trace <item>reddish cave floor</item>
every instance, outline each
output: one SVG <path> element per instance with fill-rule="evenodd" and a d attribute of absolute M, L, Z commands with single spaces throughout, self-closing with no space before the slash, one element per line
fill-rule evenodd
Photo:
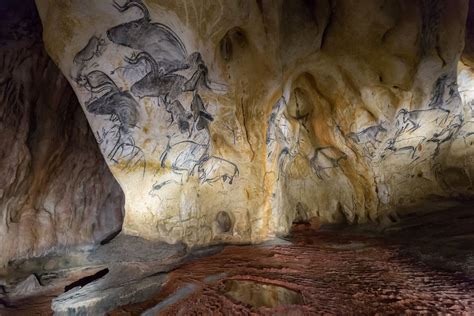
<path fill-rule="evenodd" d="M 452 206 L 440 212 L 409 214 L 393 225 L 381 230 L 370 226 L 331 226 L 316 230 L 308 224 L 296 225 L 291 235 L 285 240 L 258 245 L 236 246 L 216 246 L 187 252 L 185 246 L 155 243 L 123 235 L 91 252 L 79 252 L 13 262 L 3 275 L 9 276 L 0 288 L 0 315 L 52 315 L 55 303 L 57 315 L 101 315 L 108 311 L 110 315 L 282 315 L 357 314 L 431 314 L 474 315 L 474 204 Z M 16 283 L 33 274 L 41 284 L 29 289 L 27 297 L 14 297 Z M 104 268 L 108 273 L 96 277 Z"/>
<path fill-rule="evenodd" d="M 314 231 L 301 224 L 295 230 L 289 240 L 292 243 L 270 246 L 228 246 L 220 253 L 188 263 L 171 272 L 161 291 L 155 296 L 145 302 L 123 306 L 113 311 L 109 315 L 138 315 L 145 311 L 145 315 L 250 315 L 255 314 L 276 315 L 341 314 L 398 314 L 441 313 L 474 315 L 474 280 L 462 272 L 450 272 L 428 266 L 403 251 L 403 246 L 380 238 L 326 231 Z M 268 284 L 283 287 L 283 291 L 271 290 Z M 274 306 L 277 300 L 293 305 Z M 238 282 L 228 280 L 243 280 L 255 282 L 239 282 L 244 285 L 239 289 Z"/>

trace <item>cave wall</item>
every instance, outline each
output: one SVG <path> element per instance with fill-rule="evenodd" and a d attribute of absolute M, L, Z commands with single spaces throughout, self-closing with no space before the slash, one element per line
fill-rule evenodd
<path fill-rule="evenodd" d="M 0 8 L 0 111 L 0 133 L 1 137 L 0 162 L 0 267 L 10 260 L 40 255 L 53 251 L 67 250 L 74 247 L 94 245 L 121 229 L 124 199 L 122 191 L 109 171 L 99 150 L 76 97 L 68 82 L 57 67 L 46 53 L 41 38 L 41 24 L 33 1 L 2 1 Z"/>
<path fill-rule="evenodd" d="M 468 15 L 466 23 L 465 45 L 461 59 L 463 63 L 472 68 L 474 67 L 474 1 L 469 1 Z"/>
<path fill-rule="evenodd" d="M 469 101 L 470 79 L 462 79 L 467 91 L 458 90 L 458 71 L 463 72 L 459 59 L 463 50 L 468 1 L 350 0 L 279 1 L 261 0 L 179 2 L 168 0 L 120 1 L 70 1 L 36 0 L 43 23 L 46 49 L 67 77 L 77 95 L 110 169 L 120 184 L 126 196 L 124 229 L 126 233 L 147 238 L 198 245 L 224 241 L 237 242 L 256 242 L 277 234 L 285 234 L 294 220 L 316 219 L 323 223 L 345 222 L 390 221 L 406 209 L 426 202 L 449 198 L 472 198 L 472 114 Z"/>

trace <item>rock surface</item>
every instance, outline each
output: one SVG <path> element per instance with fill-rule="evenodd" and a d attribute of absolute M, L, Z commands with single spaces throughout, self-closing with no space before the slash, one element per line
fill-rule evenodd
<path fill-rule="evenodd" d="M 122 305 L 136 303 L 143 301 L 159 291 L 162 285 L 167 279 L 167 273 L 186 262 L 208 255 L 214 254 L 222 250 L 223 246 L 216 246 L 190 251 L 182 244 L 171 245 L 153 241 L 148 241 L 141 238 L 121 234 L 108 243 L 97 248 L 92 251 L 70 251 L 66 254 L 51 254 L 41 257 L 22 260 L 17 260 L 9 265 L 6 269 L 0 270 L 0 275 L 7 276 L 2 280 L 3 289 L 0 293 L 0 315 L 29 315 L 33 312 L 40 314 L 71 315 L 83 314 L 92 315 L 101 315 Z M 40 285 L 35 288 L 31 286 L 33 281 L 39 281 Z"/>
<path fill-rule="evenodd" d="M 77 246 L 85 246 L 97 244 L 111 234 L 120 230 L 123 218 L 123 193 L 105 164 L 75 95 L 65 78 L 45 52 L 41 38 L 41 24 L 33 1 L 12 1 L 2 1 L 0 8 L 0 125 L 1 145 L 0 153 L 0 267 L 4 266 L 9 260 L 42 255 L 48 252 L 70 249 Z"/>
<path fill-rule="evenodd" d="M 315 229 L 308 223 L 294 225 L 290 237 L 257 245 L 236 246 L 232 245 L 208 247 L 188 252 L 182 244 L 169 245 L 126 235 L 121 235 L 90 253 L 83 252 L 18 261 L 6 273 L 11 276 L 0 293 L 0 314 L 13 315 L 49 314 L 54 310 L 55 315 L 127 315 L 232 314 L 279 315 L 328 313 L 333 314 L 401 314 L 414 313 L 443 314 L 471 314 L 474 310 L 474 216 L 472 203 L 438 203 L 438 211 L 417 208 L 406 212 L 395 225 L 381 231 L 379 225 L 367 224 L 362 226 L 328 225 Z M 41 282 L 41 288 L 26 298 L 16 297 L 11 293 L 33 275 Z"/>
<path fill-rule="evenodd" d="M 108 315 L 159 315 L 218 314 L 229 315 L 289 315 L 354 314 L 358 315 L 391 314 L 440 314 L 471 315 L 474 311 L 474 220 L 473 205 L 454 204 L 450 208 L 418 217 L 411 215 L 401 219 L 400 223 L 383 232 L 374 231 L 362 233 L 354 228 L 326 227 L 318 231 L 310 229 L 309 224 L 298 224 L 293 230 L 287 244 L 279 245 L 226 246 L 221 253 L 185 264 L 169 273 L 167 281 L 156 295 L 143 302 L 120 307 Z M 446 225 L 447 218 L 451 218 L 452 225 Z"/>
<path fill-rule="evenodd" d="M 73 86 L 109 166 L 126 195 L 124 232 L 146 238 L 197 245 L 221 242 L 255 242 L 286 233 L 294 220 L 314 218 L 321 223 L 378 221 L 388 223 L 406 208 L 437 197 L 472 197 L 473 147 L 470 140 L 473 131 L 471 101 L 461 98 L 457 80 L 458 63 L 463 50 L 468 1 L 316 1 L 218 1 L 182 2 L 162 0 L 95 1 L 74 0 L 67 3 L 46 0 L 37 2 L 43 23 L 46 48 Z M 472 83 L 462 79 L 458 82 L 472 92 Z"/>

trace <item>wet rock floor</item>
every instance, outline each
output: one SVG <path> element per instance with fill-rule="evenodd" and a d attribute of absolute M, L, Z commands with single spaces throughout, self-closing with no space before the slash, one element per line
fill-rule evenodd
<path fill-rule="evenodd" d="M 350 234 L 340 234 L 333 231 L 314 231 L 301 224 L 293 233 L 288 244 L 269 246 L 228 246 L 218 254 L 188 263 L 171 272 L 160 293 L 145 302 L 123 306 L 113 311 L 109 315 L 138 315 L 144 312 L 148 315 L 250 315 L 255 314 L 272 315 L 349 314 L 394 314 L 445 313 L 470 315 L 474 313 L 474 280 L 464 274 L 445 271 L 429 266 L 401 250 L 400 246 L 377 238 Z M 291 295 L 282 295 L 280 291 L 268 287 L 288 289 Z M 264 285 L 255 291 L 249 288 L 250 281 L 255 286 Z M 239 282 L 243 283 L 239 290 Z"/>

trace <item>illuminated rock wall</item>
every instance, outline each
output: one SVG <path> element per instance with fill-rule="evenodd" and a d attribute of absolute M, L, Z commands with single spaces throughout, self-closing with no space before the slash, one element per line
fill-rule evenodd
<path fill-rule="evenodd" d="M 108 165 L 124 191 L 126 198 L 124 232 L 147 238 L 198 245 L 224 241 L 235 242 L 257 242 L 275 234 L 285 234 L 294 220 L 318 219 L 321 223 L 336 222 L 363 223 L 369 220 L 383 223 L 396 219 L 396 213 L 426 200 L 472 196 L 472 117 L 470 105 L 471 69 L 460 65 L 460 85 L 466 85 L 466 90 L 459 91 L 457 81 L 458 62 L 463 49 L 468 1 L 270 1 L 260 0 L 198 1 L 150 0 L 144 1 L 36 0 L 44 26 L 44 40 L 48 52 L 67 76 L 81 103 Z"/>

